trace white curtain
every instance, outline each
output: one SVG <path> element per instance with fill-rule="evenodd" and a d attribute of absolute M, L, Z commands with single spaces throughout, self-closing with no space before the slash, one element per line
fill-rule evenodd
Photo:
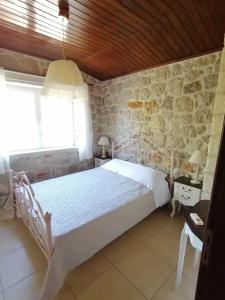
<path fill-rule="evenodd" d="M 9 168 L 9 161 L 8 148 L 7 146 L 8 142 L 7 130 L 5 130 L 7 126 L 7 125 L 10 121 L 10 116 L 6 114 L 4 107 L 4 102 L 5 98 L 6 88 L 5 74 L 4 69 L 0 68 L 0 174 L 5 174 Z"/>
<path fill-rule="evenodd" d="M 87 83 L 79 87 L 76 88 L 76 96 L 74 100 L 74 109 L 75 119 L 77 131 L 77 136 L 76 145 L 78 148 L 80 161 L 85 159 L 89 159 L 93 157 L 92 148 L 93 133 L 92 130 L 92 121 L 90 108 L 89 103 L 89 95 Z"/>

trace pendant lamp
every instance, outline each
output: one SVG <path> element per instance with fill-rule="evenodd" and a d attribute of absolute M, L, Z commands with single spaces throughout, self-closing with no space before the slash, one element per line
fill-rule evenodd
<path fill-rule="evenodd" d="M 84 84 L 83 80 L 82 75 L 77 65 L 71 60 L 65 60 L 64 37 L 64 25 L 68 23 L 69 17 L 69 5 L 68 1 L 62 0 L 58 3 L 59 9 L 59 17 L 62 21 L 63 38 L 62 47 L 62 53 L 63 59 L 57 60 L 50 63 L 48 69 L 44 83 L 42 91 L 42 96 L 63 96 L 73 98 L 75 97 L 76 87 L 82 86 Z"/>

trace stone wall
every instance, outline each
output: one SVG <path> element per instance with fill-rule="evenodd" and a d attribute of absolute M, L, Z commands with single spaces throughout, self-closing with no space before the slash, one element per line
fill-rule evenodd
<path fill-rule="evenodd" d="M 170 164 L 170 154 L 171 150 L 175 150 L 176 163 L 178 167 L 184 167 L 184 171 L 190 171 L 192 168 L 188 162 L 188 160 L 194 150 L 199 149 L 207 152 L 210 135 L 210 128 L 219 69 L 220 57 L 220 52 L 211 54 L 152 69 L 126 76 L 103 82 L 102 87 L 103 103 L 102 110 L 99 115 L 99 126 L 101 127 L 103 134 L 110 136 L 115 142 L 120 143 L 124 140 L 130 140 L 134 133 L 141 131 L 141 139 L 132 145 L 121 154 L 122 157 L 132 159 L 136 158 L 146 164 L 156 166 L 168 172 Z"/>
<path fill-rule="evenodd" d="M 75 149 L 61 149 L 61 150 L 26 153 L 10 156 L 11 168 L 18 170 L 23 170 L 27 172 L 32 181 L 37 181 L 64 175 L 73 172 L 84 170 L 93 167 L 93 159 L 80 162 L 79 160 L 78 153 Z M 11 51 L 0 48 L 0 66 L 8 70 L 16 71 L 36 75 L 45 76 L 50 61 Z M 85 82 L 89 84 L 90 104 L 92 108 L 93 124 L 93 130 L 94 140 L 96 140 L 101 133 L 97 125 L 98 119 L 96 115 L 102 107 L 100 82 L 96 79 L 84 73 L 82 73 Z M 0 175 L 0 207 L 6 198 L 8 193 L 8 180 L 6 175 Z"/>
<path fill-rule="evenodd" d="M 202 199 L 210 199 L 212 188 L 214 175 L 217 159 L 220 142 L 225 113 L 225 47 L 222 52 L 220 65 L 220 69 L 216 91 L 215 103 L 214 108 L 211 127 L 211 134 L 209 142 L 207 160 L 203 185 L 203 190 Z M 225 46 L 225 39 L 224 44 Z"/>
<path fill-rule="evenodd" d="M 13 170 L 18 171 L 24 170 L 29 178 L 31 182 L 35 182 L 64 175 L 67 174 L 76 172 L 91 168 L 93 167 L 93 159 L 87 160 L 79 161 L 79 155 L 77 150 L 72 148 L 73 149 L 61 149 L 37 152 L 23 153 L 10 156 L 10 165 Z"/>

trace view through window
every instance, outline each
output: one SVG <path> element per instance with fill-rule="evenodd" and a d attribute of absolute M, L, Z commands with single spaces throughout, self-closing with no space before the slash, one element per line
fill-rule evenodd
<path fill-rule="evenodd" d="M 47 98 L 41 96 L 41 86 L 23 85 L 18 85 L 14 83 L 7 83 L 6 96 L 4 103 L 4 113 L 7 118 L 7 124 L 5 130 L 7 130 L 7 143 L 9 151 L 13 152 L 18 151 L 23 151 L 54 148 L 75 146 L 75 140 L 76 132 L 74 116 L 74 102 L 66 98 Z"/>

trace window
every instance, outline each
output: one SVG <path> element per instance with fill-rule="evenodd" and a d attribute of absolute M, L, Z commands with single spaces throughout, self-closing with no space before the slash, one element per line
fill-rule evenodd
<path fill-rule="evenodd" d="M 20 85 L 13 83 L 7 83 L 6 97 L 4 104 L 5 115 L 7 116 L 7 124 L 6 128 L 8 141 L 7 142 L 10 151 L 22 151 L 44 149 L 75 146 L 75 126 L 73 108 L 74 103 L 72 101 L 65 98 L 46 98 L 41 96 L 41 86 L 24 85 Z"/>

